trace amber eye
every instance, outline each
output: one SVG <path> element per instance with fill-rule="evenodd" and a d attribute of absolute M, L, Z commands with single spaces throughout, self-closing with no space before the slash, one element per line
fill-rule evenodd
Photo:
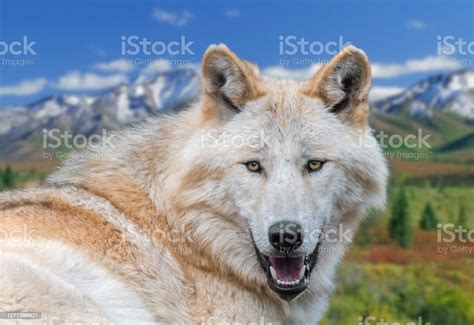
<path fill-rule="evenodd" d="M 308 171 L 311 172 L 317 171 L 321 169 L 324 163 L 323 161 L 314 159 L 308 162 L 307 167 Z"/>
<path fill-rule="evenodd" d="M 244 164 L 246 165 L 246 166 L 249 171 L 254 172 L 260 172 L 261 170 L 261 166 L 259 162 L 257 161 L 250 161 Z"/>

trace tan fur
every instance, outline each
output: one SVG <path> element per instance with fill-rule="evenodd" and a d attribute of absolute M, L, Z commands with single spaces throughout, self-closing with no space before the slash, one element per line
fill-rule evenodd
<path fill-rule="evenodd" d="M 218 111 L 219 100 L 216 100 L 219 94 L 220 90 L 214 82 L 208 82 L 205 80 L 212 80 L 221 78 L 226 76 L 218 75 L 222 69 L 220 65 L 229 65 L 229 69 L 234 70 L 225 73 L 235 75 L 234 83 L 238 84 L 242 89 L 235 90 L 236 94 L 230 93 L 226 95 L 239 107 L 243 107 L 248 102 L 259 98 L 265 95 L 265 91 L 264 86 L 260 79 L 258 68 L 250 62 L 242 61 L 224 45 L 219 46 L 212 46 L 207 49 L 202 64 L 202 74 L 204 82 L 204 101 L 203 105 L 204 111 L 204 117 L 209 118 L 215 116 Z"/>
<path fill-rule="evenodd" d="M 369 110 L 368 95 L 370 89 L 371 73 L 371 69 L 367 58 L 363 52 L 352 47 L 347 47 L 334 57 L 335 58 L 324 65 L 316 74 L 302 89 L 303 94 L 313 97 L 319 98 L 330 107 L 336 104 L 340 99 L 329 91 L 328 86 L 336 82 L 334 74 L 338 69 L 345 69 L 345 62 L 351 60 L 351 57 L 356 57 L 360 64 L 361 76 L 360 74 L 361 83 L 360 88 L 356 94 L 353 94 L 351 99 L 354 106 L 352 113 L 351 119 L 356 126 L 363 127 L 367 124 Z"/>
<path fill-rule="evenodd" d="M 90 149 L 88 160 L 80 156 L 67 162 L 41 188 L 0 194 L 0 230 L 19 235 L 0 241 L 0 258 L 8 267 L 0 272 L 0 310 L 43 312 L 43 319 L 95 321 L 104 316 L 107 322 L 122 323 L 158 322 L 212 324 L 226 322 L 316 323 L 323 315 L 332 288 L 335 269 L 348 242 L 322 242 L 317 267 L 313 270 L 311 286 L 295 302 L 287 303 L 268 288 L 266 276 L 257 260 L 254 245 L 265 251 L 267 225 L 279 212 L 288 211 L 286 217 L 308 222 L 308 228 L 336 228 L 341 225 L 355 231 L 365 210 L 384 205 L 387 170 L 379 148 L 349 147 L 357 144 L 359 128 L 366 129 L 367 102 L 365 97 L 370 85 L 370 73 L 363 69 L 357 80 L 358 84 L 341 113 L 330 113 L 331 106 L 339 102 L 340 85 L 333 78 L 341 72 L 333 68 L 348 58 L 364 67 L 368 60 L 358 49 L 346 49 L 307 83 L 271 80 L 260 76 L 256 67 L 240 59 L 225 46 L 211 46 L 203 60 L 203 95 L 199 102 L 175 116 L 149 120 L 139 126 L 118 133 L 113 148 Z M 228 147 L 220 141 L 217 147 L 202 146 L 204 132 L 213 130 L 234 135 L 254 135 L 264 129 L 268 134 L 263 147 Z M 303 163 L 302 154 L 324 158 L 328 160 L 325 172 L 311 178 L 298 170 Z M 253 157 L 262 157 L 268 172 L 257 178 L 246 171 L 243 162 Z M 305 242 L 306 251 L 314 250 L 316 242 Z M 35 235 L 26 238 L 19 232 L 25 228 Z M 271 212 L 261 215 L 255 213 L 266 209 Z M 320 201 L 329 203 L 314 208 Z M 264 204 L 254 211 L 253 206 Z M 330 249 L 341 249 L 334 254 Z"/>

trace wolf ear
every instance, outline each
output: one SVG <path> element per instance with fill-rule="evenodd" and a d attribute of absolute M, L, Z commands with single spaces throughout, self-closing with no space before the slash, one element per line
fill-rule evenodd
<path fill-rule="evenodd" d="M 252 64 L 248 62 L 242 61 L 224 45 L 211 45 L 206 51 L 202 63 L 202 78 L 204 95 L 214 103 L 207 109 L 212 109 L 224 105 L 235 112 L 239 112 L 248 101 L 255 99 L 263 95 L 260 85 L 260 79 L 258 69 Z"/>
<path fill-rule="evenodd" d="M 361 50 L 353 46 L 349 46 L 341 51 L 330 61 L 321 68 L 310 81 L 303 86 L 303 93 L 308 96 L 321 99 L 328 108 L 345 122 L 361 127 L 365 126 L 367 122 L 369 106 L 368 103 L 368 96 L 371 84 L 371 69 L 366 54 Z"/>

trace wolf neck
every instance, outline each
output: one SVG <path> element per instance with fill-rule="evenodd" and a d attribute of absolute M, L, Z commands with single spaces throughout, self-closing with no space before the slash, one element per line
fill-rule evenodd
<path fill-rule="evenodd" d="M 49 183 L 58 184 L 71 184 L 85 189 L 96 195 L 106 199 L 150 237 L 156 235 L 156 230 L 170 234 L 180 233 L 178 242 L 170 242 L 160 236 L 160 244 L 168 246 L 173 254 L 186 256 L 182 260 L 196 268 L 210 272 L 225 274 L 253 290 L 264 290 L 266 283 L 256 283 L 257 275 L 253 274 L 242 279 L 239 271 L 233 272 L 234 266 L 228 265 L 229 261 L 219 261 L 214 256 L 213 251 L 227 247 L 215 247 L 208 234 L 204 234 L 205 241 L 201 241 L 202 236 L 193 236 L 194 232 L 199 232 L 198 225 L 215 218 L 210 210 L 204 211 L 206 207 L 197 205 L 190 208 L 191 203 L 183 203 L 179 190 L 186 181 L 178 175 L 183 170 L 182 176 L 191 174 L 183 162 L 183 144 L 188 142 L 195 135 L 199 133 L 203 124 L 209 124 L 208 120 L 203 122 L 199 104 L 187 111 L 170 118 L 163 118 L 146 122 L 140 129 L 128 130 L 120 135 L 113 150 L 107 150 L 91 159 L 76 158 L 66 162 L 64 166 L 50 177 Z M 249 237 L 249 251 L 241 251 L 241 241 L 234 247 L 230 247 L 230 253 L 241 254 L 230 262 L 238 264 L 243 257 L 256 262 Z M 232 226 L 227 215 L 228 220 L 219 221 L 228 229 Z M 207 175 L 195 175 L 199 178 Z"/>
<path fill-rule="evenodd" d="M 173 184 L 172 177 L 180 164 L 179 146 L 192 136 L 193 131 L 189 124 L 197 118 L 197 106 L 187 112 L 170 117 L 166 117 L 148 120 L 136 128 L 131 128 L 119 133 L 115 136 L 113 146 L 103 148 L 99 151 L 89 150 L 86 155 L 78 155 L 65 162 L 61 168 L 50 176 L 47 183 L 56 185 L 71 184 L 85 189 L 108 200 L 126 216 L 148 233 L 156 227 L 168 229 L 172 226 L 168 217 L 172 206 L 170 202 L 169 189 Z"/>

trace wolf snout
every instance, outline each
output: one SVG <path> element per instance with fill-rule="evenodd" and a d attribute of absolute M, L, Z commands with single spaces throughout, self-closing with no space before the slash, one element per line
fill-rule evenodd
<path fill-rule="evenodd" d="M 290 252 L 295 250 L 300 247 L 303 243 L 303 227 L 299 224 L 294 222 L 286 221 L 281 221 L 274 224 L 269 228 L 268 233 L 269 241 L 272 247 L 273 247 L 281 252 Z"/>

